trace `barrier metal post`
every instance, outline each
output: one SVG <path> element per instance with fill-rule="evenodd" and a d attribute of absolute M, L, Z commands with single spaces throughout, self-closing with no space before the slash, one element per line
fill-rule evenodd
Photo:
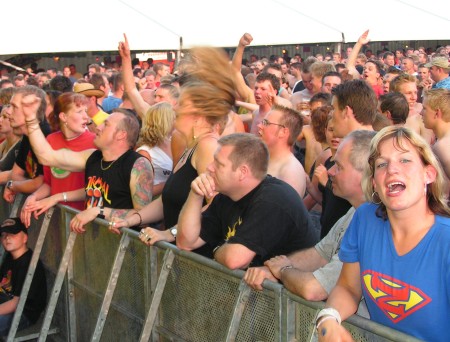
<path fill-rule="evenodd" d="M 38 342 L 42 342 L 46 340 L 48 332 L 53 316 L 66 273 L 70 259 L 71 259 L 72 255 L 73 248 L 78 234 L 75 232 L 71 232 L 68 239 L 64 253 L 58 271 L 53 288 L 52 287 L 51 298 L 48 304 L 43 324 L 41 329 L 41 333 L 39 337 Z M 66 227 L 68 224 L 68 215 L 65 215 L 65 219 Z"/>
<path fill-rule="evenodd" d="M 94 332 L 92 336 L 91 341 L 99 341 L 103 330 L 114 293 L 117 283 L 118 278 L 123 262 L 126 251 L 130 241 L 130 236 L 126 233 L 123 234 L 118 248 L 113 266 L 111 272 L 107 287 L 105 294 L 99 314 Z"/>
<path fill-rule="evenodd" d="M 229 329 L 227 335 L 226 341 L 235 341 L 238 331 L 240 325 L 240 321 L 242 317 L 245 307 L 248 302 L 251 290 L 249 286 L 245 283 L 242 278 L 239 285 L 239 295 L 235 305 L 232 319 L 230 323 Z"/>
<path fill-rule="evenodd" d="M 151 305 L 147 317 L 145 321 L 144 327 L 141 333 L 140 341 L 145 342 L 149 341 L 151 333 L 155 320 L 161 300 L 168 276 L 172 268 L 172 264 L 175 256 L 171 250 L 166 250 L 164 260 L 159 278 L 152 298 Z"/>

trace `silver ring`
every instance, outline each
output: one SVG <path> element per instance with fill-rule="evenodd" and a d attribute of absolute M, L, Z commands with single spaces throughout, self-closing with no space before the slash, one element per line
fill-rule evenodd
<path fill-rule="evenodd" d="M 151 240 L 151 237 L 148 236 L 148 234 L 144 234 L 144 236 L 147 242 Z"/>
<path fill-rule="evenodd" d="M 113 226 L 113 222 L 111 221 L 109 221 L 108 224 L 109 226 Z"/>
<path fill-rule="evenodd" d="M 116 222 L 112 222 L 112 227 L 115 227 L 116 226 Z"/>
<path fill-rule="evenodd" d="M 139 237 L 140 237 L 144 236 L 145 232 L 144 229 L 141 229 L 139 233 Z"/>

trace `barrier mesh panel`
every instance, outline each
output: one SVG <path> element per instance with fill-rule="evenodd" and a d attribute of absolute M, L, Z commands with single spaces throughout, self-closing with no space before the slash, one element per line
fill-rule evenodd
<path fill-rule="evenodd" d="M 138 341 L 147 312 L 145 298 L 150 296 L 149 263 L 146 263 L 146 255 L 151 249 L 138 240 L 131 240 L 126 252 L 111 305 L 103 332 L 101 341 Z"/>
<path fill-rule="evenodd" d="M 183 340 L 201 342 L 222 341 L 226 339 L 227 332 L 232 316 L 234 306 L 238 293 L 239 279 L 234 279 L 208 267 L 183 258 L 176 257 L 166 285 L 160 308 L 160 325 L 176 336 L 182 336 Z"/>
<path fill-rule="evenodd" d="M 77 236 L 73 252 L 73 279 L 72 283 L 75 288 L 74 292 L 77 320 L 77 332 L 79 341 L 88 341 L 93 333 L 112 267 L 120 240 L 119 236 L 109 233 L 106 227 L 100 227 L 95 224 L 90 224 L 86 226 L 86 233 Z"/>
<path fill-rule="evenodd" d="M 236 341 L 264 341 L 268 342 L 275 341 L 275 324 L 276 320 L 274 299 L 273 294 L 270 296 L 263 292 L 252 291 L 250 295 L 241 320 L 237 336 Z"/>
<path fill-rule="evenodd" d="M 315 318 L 317 314 L 318 310 L 316 308 L 312 308 L 301 304 L 296 302 L 295 309 L 296 323 L 295 336 L 298 341 L 307 341 L 310 336 L 314 330 Z"/>

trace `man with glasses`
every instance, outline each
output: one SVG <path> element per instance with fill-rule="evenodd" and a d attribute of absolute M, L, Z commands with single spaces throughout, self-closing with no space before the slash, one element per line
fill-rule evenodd
<path fill-rule="evenodd" d="M 312 247 L 318 238 L 301 199 L 292 187 L 282 181 L 267 174 L 269 154 L 267 147 L 259 138 L 247 133 L 234 133 L 221 138 L 212 163 L 208 167 L 206 173 L 202 174 L 192 182 L 190 194 L 179 216 L 177 238 L 177 246 L 184 250 L 193 250 L 207 244 L 212 250 L 215 260 L 231 269 L 242 269 L 252 266 L 262 265 L 265 261 L 278 254 L 288 254 L 297 249 Z M 207 210 L 202 212 L 204 199 L 212 201 Z"/>
<path fill-rule="evenodd" d="M 266 144 L 269 151 L 269 156 L 268 173 L 272 176 L 284 181 L 293 187 L 302 199 L 305 194 L 306 186 L 306 174 L 302 165 L 292 152 L 292 147 L 301 131 L 303 124 L 303 120 L 301 114 L 292 109 L 277 105 L 274 105 L 270 111 L 258 126 L 258 133 Z"/>

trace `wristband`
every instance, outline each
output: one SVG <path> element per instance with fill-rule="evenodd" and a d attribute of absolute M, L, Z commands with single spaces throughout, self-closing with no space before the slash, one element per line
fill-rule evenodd
<path fill-rule="evenodd" d="M 290 269 L 295 268 L 291 265 L 287 265 L 287 266 L 282 267 L 279 272 L 281 276 L 281 274 L 282 272 L 287 269 Z"/>
<path fill-rule="evenodd" d="M 317 332 L 319 332 L 319 329 L 323 322 L 324 322 L 331 319 L 335 320 L 336 318 L 333 316 L 326 316 L 324 317 L 317 323 L 316 328 Z"/>
<path fill-rule="evenodd" d="M 329 316 L 335 319 L 338 323 L 340 326 L 342 319 L 341 321 L 341 317 L 339 313 L 336 309 L 332 308 L 324 308 L 326 309 L 322 309 L 318 314 L 316 320 L 316 327 L 317 329 L 320 324 L 321 320 L 320 319 L 325 316 Z"/>
<path fill-rule="evenodd" d="M 62 195 L 63 195 L 63 201 L 66 202 L 67 202 L 67 195 L 64 191 Z"/>
<path fill-rule="evenodd" d="M 99 214 L 97 216 L 98 218 L 105 219 L 104 211 L 104 207 L 102 206 L 99 207 L 100 211 Z"/>

